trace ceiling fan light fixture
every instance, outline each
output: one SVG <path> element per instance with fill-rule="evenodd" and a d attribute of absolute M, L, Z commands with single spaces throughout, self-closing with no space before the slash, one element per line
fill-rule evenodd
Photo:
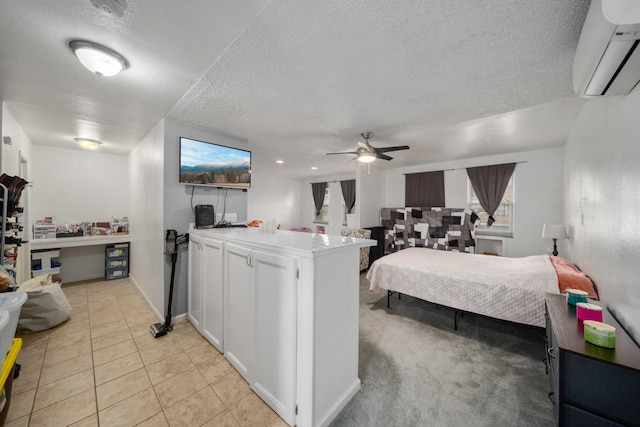
<path fill-rule="evenodd" d="M 364 163 L 370 163 L 376 160 L 376 155 L 375 153 L 366 151 L 363 151 L 358 153 L 357 161 Z"/>
<path fill-rule="evenodd" d="M 81 147 L 86 149 L 89 150 L 94 150 L 98 148 L 102 143 L 99 141 L 91 139 L 81 138 L 74 138 L 74 139 Z"/>
<path fill-rule="evenodd" d="M 129 68 L 129 63 L 123 56 L 116 52 L 103 46 L 88 41 L 74 40 L 69 43 L 69 46 L 83 66 L 92 72 L 99 76 L 103 76 L 107 77 L 114 76 L 123 70 Z"/>

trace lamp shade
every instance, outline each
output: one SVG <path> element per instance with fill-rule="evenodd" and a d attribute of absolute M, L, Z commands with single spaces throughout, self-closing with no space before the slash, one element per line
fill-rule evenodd
<path fill-rule="evenodd" d="M 543 229 L 542 238 L 561 239 L 567 239 L 568 237 L 565 225 L 551 224 L 544 224 Z"/>

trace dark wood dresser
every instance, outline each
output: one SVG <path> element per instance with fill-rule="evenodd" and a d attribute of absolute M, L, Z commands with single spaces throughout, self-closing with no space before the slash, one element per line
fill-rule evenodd
<path fill-rule="evenodd" d="M 369 266 L 376 260 L 384 256 L 384 242 L 385 238 L 384 234 L 385 230 L 383 226 L 376 226 L 372 227 L 366 227 L 363 229 L 371 230 L 371 235 L 370 239 L 378 241 L 375 246 L 370 247 L 369 256 Z"/>
<path fill-rule="evenodd" d="M 545 340 L 547 369 L 551 387 L 549 396 L 553 403 L 556 421 L 559 426 L 618 426 L 623 425 L 640 426 L 640 349 L 607 310 L 603 309 L 603 322 L 616 327 L 616 349 L 609 349 L 596 346 L 584 340 L 582 322 L 577 320 L 575 306 L 567 304 L 565 295 L 546 294 L 545 300 L 546 312 L 546 335 Z"/>

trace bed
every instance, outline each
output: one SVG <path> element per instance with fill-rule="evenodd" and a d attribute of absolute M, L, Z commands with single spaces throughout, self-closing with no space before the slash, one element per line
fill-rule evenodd
<path fill-rule="evenodd" d="M 574 265 L 565 259 L 541 255 L 518 258 L 510 258 L 419 248 L 408 248 L 380 258 L 373 263 L 366 277 L 370 282 L 370 290 L 378 288 L 388 290 L 388 297 L 395 292 L 415 297 L 433 303 L 453 308 L 456 329 L 459 312 L 469 312 L 517 323 L 541 327 L 545 326 L 544 293 L 562 293 L 568 288 L 586 290 L 591 298 L 597 299 L 597 294 L 591 280 Z"/>

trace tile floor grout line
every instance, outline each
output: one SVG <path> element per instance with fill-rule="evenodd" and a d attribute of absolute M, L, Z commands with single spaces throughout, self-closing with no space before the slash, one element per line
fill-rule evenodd
<path fill-rule="evenodd" d="M 74 298 L 76 300 L 74 307 L 86 305 L 86 309 L 88 322 L 86 327 L 89 331 L 89 348 L 91 352 L 91 366 L 93 378 L 93 382 L 94 412 L 74 422 L 78 422 L 91 417 L 95 415 L 98 425 L 102 424 L 100 418 L 100 412 L 98 403 L 97 388 L 96 355 L 94 354 L 96 351 L 93 339 L 98 337 L 94 337 L 93 320 L 104 315 L 105 311 L 99 303 L 101 296 L 95 295 L 102 292 L 94 292 L 100 288 L 91 289 L 96 285 L 89 287 L 85 284 L 84 289 L 78 291 Z M 166 425 L 170 425 L 166 410 L 176 407 L 192 397 L 197 393 L 201 392 L 206 389 L 211 392 L 220 400 L 222 411 L 214 416 L 204 421 L 201 425 L 209 423 L 214 419 L 223 414 L 238 425 L 243 426 L 230 410 L 234 407 L 242 400 L 246 398 L 254 392 L 249 389 L 244 396 L 239 399 L 225 403 L 213 387 L 231 377 L 238 372 L 234 370 L 219 378 L 216 378 L 211 384 L 207 380 L 205 385 L 199 390 L 193 392 L 186 396 L 182 396 L 180 401 L 176 402 L 166 409 L 160 404 L 158 412 L 149 416 L 144 420 L 140 420 L 138 424 L 142 423 L 156 416 L 165 420 Z M 205 340 L 201 337 L 188 321 L 179 323 L 185 327 L 176 328 L 174 339 L 169 345 L 179 346 L 180 353 L 184 354 L 191 363 L 198 374 L 202 376 L 204 375 L 196 365 L 193 358 L 199 358 L 195 353 L 189 354 L 189 351 L 200 345 L 208 344 L 207 348 L 213 352 L 211 353 L 206 352 L 205 359 L 211 361 L 220 358 L 224 360 L 224 355 L 216 350 Z M 135 352 L 142 362 L 142 365 L 145 369 L 146 378 L 153 390 L 156 400 L 160 403 L 160 399 L 156 391 L 156 387 L 151 383 L 151 378 L 149 372 L 149 367 L 163 360 L 163 357 L 152 363 L 147 364 L 142 357 L 140 344 L 148 350 L 148 345 L 145 347 L 140 339 L 135 340 L 145 335 L 134 336 L 134 332 L 131 327 L 135 324 L 139 325 L 143 322 L 129 320 L 125 314 L 122 306 L 122 302 L 130 302 L 129 298 L 116 298 L 117 306 L 113 307 L 111 311 L 106 311 L 106 313 L 112 313 L 118 310 L 126 323 L 129 336 L 134 345 Z M 36 387 L 33 400 L 31 403 L 31 411 L 28 415 L 27 422 L 30 424 L 36 400 L 36 396 L 41 385 L 44 368 L 44 361 L 48 351 L 53 351 L 49 346 L 51 343 L 51 334 L 49 331 L 45 336 L 44 354 L 39 369 Z M 278 419 L 277 414 L 273 413 L 273 418 L 269 417 L 265 422 L 272 423 Z M 101 349 L 105 349 L 112 346 L 116 346 L 122 343 L 115 343 Z M 79 394 L 76 394 L 67 398 L 71 401 Z M 128 293 L 127 288 L 117 289 Z M 137 306 L 135 303 L 131 303 L 129 308 Z M 113 381 L 123 376 L 121 375 L 109 381 Z M 68 333 L 81 333 L 81 331 L 76 331 Z M 39 411 L 51 406 L 40 408 Z M 162 418 L 158 415 L 162 411 Z M 65 359 L 57 363 L 63 363 Z M 80 301 L 77 300 L 80 295 Z M 148 303 L 143 305 L 147 307 Z M 58 336 L 63 336 L 66 334 L 62 334 Z M 118 356 L 122 353 L 118 352 Z"/>
<path fill-rule="evenodd" d="M 98 405 L 97 386 L 97 381 L 95 369 L 96 368 L 94 355 L 93 342 L 93 335 L 91 325 L 91 314 L 88 306 L 89 313 L 89 331 L 91 351 L 92 367 L 94 386 L 94 397 L 95 413 L 98 426 L 100 426 L 100 418 Z M 88 291 L 87 293 L 87 306 L 88 304 Z"/>

